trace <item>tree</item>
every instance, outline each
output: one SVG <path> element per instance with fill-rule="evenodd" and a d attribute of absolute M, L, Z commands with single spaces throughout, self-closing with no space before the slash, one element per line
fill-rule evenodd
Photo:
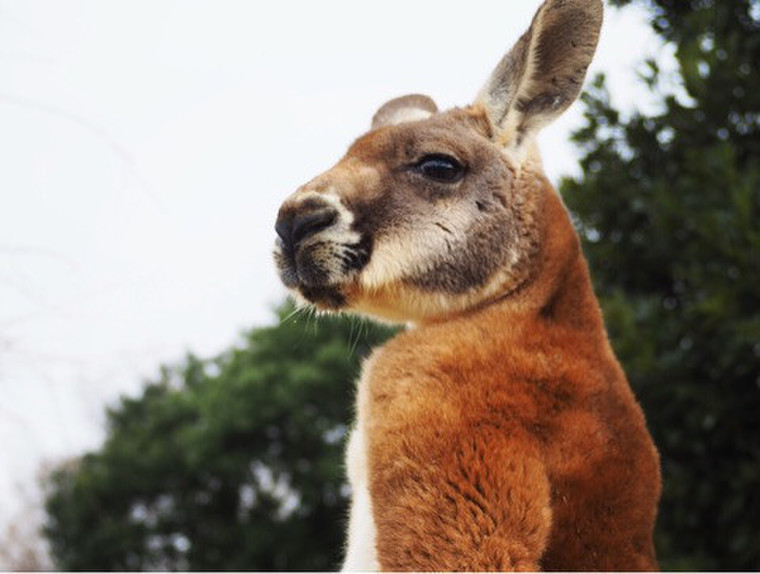
<path fill-rule="evenodd" d="M 339 565 L 348 491 L 343 476 L 342 455 L 347 423 L 352 419 L 353 386 L 362 356 L 391 333 L 387 329 L 343 317 L 303 322 L 292 317 L 292 307 L 282 308 L 279 326 L 253 330 L 244 337 L 243 345 L 207 362 L 190 355 L 177 367 L 163 368 L 159 380 L 148 385 L 138 398 L 125 398 L 108 412 L 108 435 L 103 448 L 56 470 L 51 477 L 47 508 L 49 523 L 46 531 L 57 567 L 66 570 L 190 569 L 195 570 L 329 570 Z"/>
<path fill-rule="evenodd" d="M 560 191 L 576 217 L 613 343 L 643 406 L 662 457 L 664 489 L 657 530 L 657 544 L 663 568 L 754 570 L 760 568 L 760 489 L 760 275 L 760 76 L 756 73 L 760 57 L 760 4 L 755 0 L 650 0 L 653 29 L 675 45 L 681 82 L 687 97 L 666 93 L 656 63 L 648 62 L 643 78 L 661 101 L 661 113 L 649 118 L 637 113 L 624 118 L 612 105 L 600 77 L 584 97 L 586 124 L 574 136 L 584 152 L 581 178 L 564 180 Z M 620 6 L 633 0 L 615 0 Z"/>

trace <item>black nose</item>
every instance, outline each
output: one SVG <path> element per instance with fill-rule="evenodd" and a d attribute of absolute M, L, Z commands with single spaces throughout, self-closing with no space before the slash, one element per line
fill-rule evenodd
<path fill-rule="evenodd" d="M 307 238 L 332 225 L 338 217 L 338 212 L 332 207 L 321 206 L 317 208 L 309 208 L 303 207 L 297 210 L 280 211 L 275 227 L 276 232 L 283 242 L 284 246 L 287 250 L 293 250 Z"/>

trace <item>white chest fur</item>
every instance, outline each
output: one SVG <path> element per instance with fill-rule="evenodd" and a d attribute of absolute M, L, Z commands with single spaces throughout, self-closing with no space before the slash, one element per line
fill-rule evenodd
<path fill-rule="evenodd" d="M 357 425 L 351 434 L 346 454 L 346 463 L 349 481 L 352 489 L 352 498 L 350 512 L 346 556 L 342 570 L 350 572 L 378 570 L 378 566 L 375 548 L 375 527 L 372 512 L 372 506 L 368 486 L 366 443 L 361 421 L 357 421 Z"/>
<path fill-rule="evenodd" d="M 362 376 L 358 382 L 357 395 L 357 420 L 349 440 L 345 459 L 348 478 L 352 489 L 352 498 L 350 510 L 346 556 L 342 571 L 375 571 L 379 569 L 375 545 L 375 527 L 369 488 L 369 479 L 366 431 L 369 413 L 368 396 L 368 381 L 375 355 L 364 362 Z"/>

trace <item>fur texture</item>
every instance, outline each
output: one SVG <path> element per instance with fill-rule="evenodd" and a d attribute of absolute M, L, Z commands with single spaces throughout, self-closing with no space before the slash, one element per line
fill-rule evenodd
<path fill-rule="evenodd" d="M 517 46 L 502 60 L 472 106 L 440 112 L 428 97 L 416 95 L 391 100 L 375 116 L 372 130 L 357 140 L 337 165 L 299 189 L 281 206 L 275 257 L 283 281 L 305 303 L 326 311 L 349 310 L 412 326 L 374 353 L 365 364 L 357 395 L 357 420 L 346 459 L 353 492 L 346 570 L 656 570 L 652 536 L 660 490 L 659 461 L 640 408 L 611 350 L 578 239 L 561 200 L 544 176 L 532 135 L 576 98 L 598 39 L 602 6 L 599 0 L 546 0 Z"/>

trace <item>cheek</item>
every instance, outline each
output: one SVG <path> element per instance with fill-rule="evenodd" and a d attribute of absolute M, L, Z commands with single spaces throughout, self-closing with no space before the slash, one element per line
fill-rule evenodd
<path fill-rule="evenodd" d="M 493 214 L 483 214 L 471 224 L 466 234 L 462 234 L 450 242 L 447 252 L 431 258 L 431 265 L 420 272 L 409 277 L 407 281 L 423 291 L 443 293 L 457 295 L 484 287 L 498 270 L 507 268 L 517 262 L 517 252 L 513 249 L 514 237 L 508 222 Z"/>
<path fill-rule="evenodd" d="M 442 261 L 456 261 L 466 248 L 473 227 L 478 221 L 478 211 L 474 204 L 459 203 L 446 205 L 440 203 L 436 205 L 426 204 L 425 209 L 426 213 L 421 213 L 419 208 L 410 207 L 408 212 L 391 220 L 375 233 L 373 254 L 361 277 L 362 284 L 369 289 L 376 288 L 398 281 L 409 282 L 410 278 L 426 275 Z"/>

